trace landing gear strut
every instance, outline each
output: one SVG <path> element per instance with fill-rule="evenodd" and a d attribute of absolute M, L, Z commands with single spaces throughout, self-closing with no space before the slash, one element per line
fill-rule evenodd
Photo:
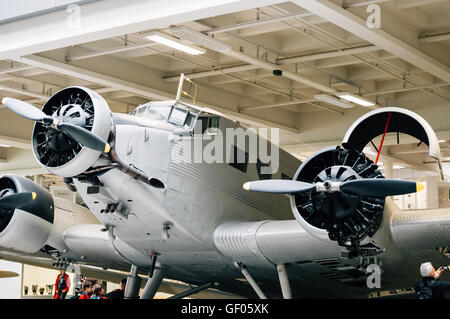
<path fill-rule="evenodd" d="M 152 270 L 149 274 L 149 278 L 145 286 L 142 294 L 140 298 L 141 299 L 152 299 L 158 290 L 163 280 L 165 273 L 165 269 L 157 268 L 152 269 Z"/>
<path fill-rule="evenodd" d="M 138 275 L 138 267 L 132 264 L 131 268 L 130 273 L 127 278 L 127 281 L 124 294 L 124 299 L 138 299 L 138 296 L 140 288 L 141 279 Z"/>

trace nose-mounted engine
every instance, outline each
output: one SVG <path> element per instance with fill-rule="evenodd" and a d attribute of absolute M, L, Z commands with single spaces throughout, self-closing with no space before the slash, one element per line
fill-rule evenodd
<path fill-rule="evenodd" d="M 315 184 L 319 183 L 321 192 L 316 189 L 307 192 L 296 193 L 291 199 L 292 209 L 295 216 L 302 226 L 322 237 L 325 230 L 329 239 L 337 242 L 342 246 L 353 248 L 357 247 L 365 238 L 373 236 L 381 225 L 385 201 L 384 197 L 376 197 L 358 194 L 343 190 L 338 191 L 341 184 L 346 182 L 365 179 L 384 178 L 375 164 L 362 153 L 355 150 L 346 150 L 338 146 L 323 149 L 304 162 L 298 170 L 294 180 Z"/>
<path fill-rule="evenodd" d="M 108 139 L 112 123 L 112 117 L 106 101 L 98 94 L 90 89 L 78 87 L 69 87 L 60 91 L 51 97 L 44 106 L 42 110 L 46 117 L 42 120 L 36 122 L 33 132 L 33 149 L 36 159 L 51 172 L 59 176 L 70 177 L 78 175 L 93 165 L 103 151 L 109 151 L 109 146 L 106 142 Z M 95 143 L 97 138 L 98 148 Z"/>

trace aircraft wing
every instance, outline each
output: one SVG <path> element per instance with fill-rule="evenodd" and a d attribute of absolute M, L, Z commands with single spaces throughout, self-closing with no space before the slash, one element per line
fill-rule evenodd
<path fill-rule="evenodd" d="M 412 210 L 400 211 L 393 216 L 391 228 L 392 228 L 392 236 L 399 247 L 407 248 L 411 251 L 418 251 L 435 248 L 450 246 L 450 208 L 446 208 L 444 209 L 430 209 Z"/>

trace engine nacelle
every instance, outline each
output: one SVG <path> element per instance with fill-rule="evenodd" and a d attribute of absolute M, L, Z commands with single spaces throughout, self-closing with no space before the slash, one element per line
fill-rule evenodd
<path fill-rule="evenodd" d="M 360 197 L 340 192 L 306 192 L 298 193 L 291 197 L 291 207 L 297 220 L 303 228 L 313 235 L 321 239 L 337 241 L 339 245 L 351 248 L 358 247 L 377 232 L 381 225 L 383 215 L 385 199 L 377 197 Z M 294 180 L 312 183 L 331 181 L 343 182 L 356 179 L 373 178 L 383 178 L 377 166 L 361 152 L 354 150 L 347 150 L 338 146 L 334 146 L 320 150 L 302 163 L 295 175 Z"/>
<path fill-rule="evenodd" d="M 36 195 L 36 199 L 26 203 L 17 203 L 12 207 L 0 205 L 0 246 L 28 253 L 34 253 L 40 250 L 45 244 L 50 234 L 54 220 L 54 204 L 51 194 L 29 180 L 23 177 L 10 175 L 3 175 L 0 179 L 0 198 L 19 193 L 26 192 L 34 192 Z"/>
<path fill-rule="evenodd" d="M 34 155 L 38 162 L 50 172 L 63 177 L 71 177 L 79 175 L 93 165 L 99 157 L 101 152 L 86 147 L 81 145 L 68 135 L 62 131 L 47 126 L 39 122 L 35 123 L 32 141 Z M 112 115 L 106 101 L 97 93 L 87 88 L 79 87 L 68 87 L 58 92 L 47 101 L 42 110 L 46 114 L 69 123 L 77 125 L 85 128 L 107 142 L 112 124 Z"/>

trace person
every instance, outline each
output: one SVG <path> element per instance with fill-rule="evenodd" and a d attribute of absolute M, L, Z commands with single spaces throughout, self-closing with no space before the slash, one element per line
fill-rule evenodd
<path fill-rule="evenodd" d="M 85 280 L 82 285 L 83 291 L 79 297 L 77 298 L 80 299 L 89 299 L 93 293 L 93 291 L 92 286 L 93 286 L 91 282 L 87 280 Z"/>
<path fill-rule="evenodd" d="M 95 284 L 93 288 L 93 294 L 90 299 L 108 299 L 105 296 L 105 292 L 103 286 L 99 284 Z"/>
<path fill-rule="evenodd" d="M 438 279 L 445 268 L 447 271 L 450 266 L 440 267 L 436 270 L 430 262 L 425 262 L 420 265 L 420 273 L 422 277 L 422 281 L 416 283 L 414 288 L 416 295 L 417 299 L 444 299 L 446 291 L 450 291 L 450 282 L 442 281 Z"/>
<path fill-rule="evenodd" d="M 121 280 L 120 284 L 120 288 L 112 291 L 105 295 L 109 299 L 124 299 L 124 293 L 126 285 L 127 279 L 125 278 Z"/>
<path fill-rule="evenodd" d="M 70 282 L 70 278 L 68 274 L 66 273 L 64 269 L 61 269 L 56 279 L 55 286 L 55 292 L 54 299 L 65 299 L 66 296 L 70 288 L 71 283 Z"/>

